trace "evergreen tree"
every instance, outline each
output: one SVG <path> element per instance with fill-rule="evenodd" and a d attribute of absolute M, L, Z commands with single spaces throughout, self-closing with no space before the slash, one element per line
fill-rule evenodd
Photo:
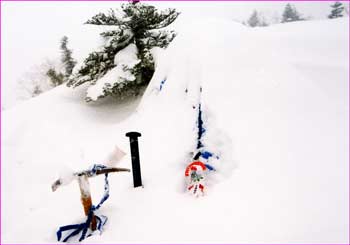
<path fill-rule="evenodd" d="M 263 27 L 264 26 L 268 26 L 267 22 L 265 21 L 264 17 L 255 10 L 254 10 L 250 17 L 247 21 L 247 24 L 251 27 L 255 27 L 259 26 Z"/>
<path fill-rule="evenodd" d="M 90 101 L 110 95 L 121 97 L 138 94 L 141 88 L 148 84 L 154 72 L 154 61 L 150 50 L 154 47 L 166 48 L 176 35 L 173 31 L 167 31 L 162 29 L 170 24 L 176 19 L 179 14 L 175 9 L 169 9 L 160 12 L 155 7 L 135 1 L 127 3 L 121 5 L 121 10 L 110 10 L 107 14 L 103 13 L 99 13 L 86 22 L 87 24 L 107 26 L 113 26 L 115 29 L 100 33 L 104 40 L 104 45 L 101 49 L 91 53 L 85 60 L 83 65 L 73 74 L 68 82 L 68 86 L 76 87 L 85 83 L 92 85 L 88 88 L 86 100 Z"/>
<path fill-rule="evenodd" d="M 46 59 L 39 64 L 33 65 L 28 71 L 21 75 L 18 80 L 17 85 L 21 95 L 20 98 L 23 99 L 28 99 L 34 97 L 51 89 L 56 86 L 53 84 L 61 83 L 56 81 L 57 77 L 50 77 L 53 73 L 52 71 L 48 72 L 51 69 L 56 72 L 53 74 L 57 75 L 57 70 L 60 70 L 61 66 L 61 63 L 59 59 L 53 58 L 55 59 Z M 47 76 L 49 72 L 50 76 Z M 63 74 L 62 77 L 63 79 Z"/>
<path fill-rule="evenodd" d="M 298 12 L 295 7 L 288 3 L 285 7 L 284 11 L 282 15 L 282 23 L 290 22 L 303 20 Z"/>
<path fill-rule="evenodd" d="M 72 51 L 67 47 L 68 41 L 68 37 L 64 36 L 61 40 L 61 44 L 60 47 L 62 53 L 61 60 L 61 61 L 64 67 L 65 72 L 64 76 L 68 78 L 72 73 L 73 69 L 76 64 L 76 62 L 73 58 L 72 55 Z"/>
<path fill-rule="evenodd" d="M 46 74 L 49 79 L 50 83 L 50 86 L 55 87 L 60 85 L 66 82 L 71 74 L 76 63 L 72 56 L 72 51 L 67 47 L 68 41 L 68 39 L 65 35 L 61 40 L 60 44 L 61 54 L 61 63 L 58 67 L 50 66 L 47 71 Z"/>
<path fill-rule="evenodd" d="M 343 14 L 345 9 L 342 3 L 337 1 L 337 2 L 333 3 L 335 4 L 330 5 L 332 9 L 330 15 L 329 13 L 328 18 L 332 19 L 335 18 L 343 17 Z"/>
<path fill-rule="evenodd" d="M 36 97 L 37 96 L 43 92 L 40 87 L 41 86 L 35 85 L 32 92 L 32 97 Z"/>
<path fill-rule="evenodd" d="M 63 74 L 60 72 L 55 72 L 57 71 L 53 68 L 51 68 L 47 71 L 46 75 L 50 78 L 51 85 L 54 87 L 58 86 L 64 83 L 65 81 L 64 77 L 65 78 L 64 74 Z"/>
<path fill-rule="evenodd" d="M 249 19 L 248 18 L 247 24 L 252 27 L 260 26 L 260 21 L 258 15 L 258 13 L 255 9 L 252 14 Z"/>

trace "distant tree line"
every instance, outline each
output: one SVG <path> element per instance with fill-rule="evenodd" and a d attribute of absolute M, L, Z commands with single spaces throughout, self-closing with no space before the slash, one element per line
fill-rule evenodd
<path fill-rule="evenodd" d="M 287 3 L 280 18 L 279 19 L 278 23 L 285 23 L 305 20 L 308 18 L 303 17 L 293 4 Z M 259 27 L 268 26 L 268 23 L 261 13 L 256 10 L 254 10 L 248 19 L 244 24 L 245 24 L 251 27 Z M 344 5 L 342 2 L 337 1 L 330 5 L 331 9 L 330 13 L 327 17 L 331 19 L 342 17 L 346 15 L 348 15 L 348 10 Z"/>
<path fill-rule="evenodd" d="M 348 14 L 347 11 L 347 10 L 343 4 L 343 3 L 337 1 L 337 2 L 333 3 L 335 4 L 330 5 L 331 9 L 331 13 L 328 16 L 328 18 L 332 19 L 342 17 L 346 14 Z"/>

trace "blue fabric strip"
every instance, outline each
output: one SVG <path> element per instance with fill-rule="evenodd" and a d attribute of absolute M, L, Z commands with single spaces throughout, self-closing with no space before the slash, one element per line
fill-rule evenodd
<path fill-rule="evenodd" d="M 165 78 L 161 81 L 160 85 L 160 89 L 159 90 L 161 91 L 166 81 L 166 78 Z"/>

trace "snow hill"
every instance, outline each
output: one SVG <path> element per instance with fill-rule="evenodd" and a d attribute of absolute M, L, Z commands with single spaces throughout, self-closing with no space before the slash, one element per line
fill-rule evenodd
<path fill-rule="evenodd" d="M 52 193 L 50 186 L 62 171 L 85 169 L 95 163 L 102 163 L 105 156 L 117 145 L 129 153 L 129 142 L 124 133 L 137 130 L 142 133 L 139 143 L 144 188 L 133 189 L 131 173 L 110 174 L 111 196 L 98 212 L 109 217 L 103 233 L 86 239 L 85 243 L 349 243 L 349 169 L 348 165 L 349 85 L 349 47 L 348 18 L 333 20 L 309 21 L 277 25 L 264 28 L 248 28 L 231 21 L 212 20 L 179 26 L 179 35 L 164 53 L 158 50 L 156 72 L 143 97 L 117 105 L 110 100 L 95 104 L 84 104 L 85 87 L 73 90 L 62 86 L 7 111 L 2 114 L 2 182 L 2 243 L 56 243 L 56 231 L 59 226 L 83 222 L 84 218 L 78 185 L 73 183 Z M 184 189 L 184 171 L 196 141 L 196 106 L 201 98 L 207 132 L 206 143 L 223 156 L 216 164 L 217 172 L 212 173 L 206 196 L 197 198 L 187 195 Z M 98 202 L 103 192 L 103 177 L 97 177 L 90 180 L 94 202 Z M 118 166 L 131 167 L 129 154 Z M 200 95 L 199 86 L 204 90 Z"/>

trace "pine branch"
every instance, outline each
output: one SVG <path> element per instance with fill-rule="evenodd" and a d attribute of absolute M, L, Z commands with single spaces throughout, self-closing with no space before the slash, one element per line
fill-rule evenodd
<path fill-rule="evenodd" d="M 147 38 L 143 39 L 144 46 L 148 49 L 150 49 L 153 47 L 155 47 L 166 48 L 173 39 L 175 38 L 176 34 L 174 31 L 162 30 L 159 30 L 155 31 L 148 31 L 146 35 L 147 36 L 149 36 Z"/>
<path fill-rule="evenodd" d="M 108 14 L 102 13 L 100 13 L 92 17 L 91 19 L 86 22 L 85 23 L 85 24 L 100 25 L 111 25 L 122 26 L 126 24 L 123 20 L 119 18 L 115 15 L 115 11 L 112 9 L 110 9 Z"/>
<path fill-rule="evenodd" d="M 156 15 L 156 23 L 153 23 L 148 26 L 147 29 L 150 30 L 163 28 L 169 25 L 174 22 L 180 13 L 181 12 L 178 12 L 174 9 L 169 9 L 164 12 Z"/>
<path fill-rule="evenodd" d="M 133 37 L 132 35 L 120 35 L 123 33 L 117 33 L 119 34 L 113 37 L 113 32 L 104 32 L 102 36 L 111 38 L 108 45 L 106 45 L 102 51 L 90 53 L 88 57 L 84 60 L 84 66 L 81 67 L 76 75 L 68 81 L 67 86 L 75 88 L 87 82 L 94 84 L 96 80 L 104 75 L 111 69 L 115 67 L 114 62 L 113 63 L 115 54 L 127 46 L 130 42 Z"/>

